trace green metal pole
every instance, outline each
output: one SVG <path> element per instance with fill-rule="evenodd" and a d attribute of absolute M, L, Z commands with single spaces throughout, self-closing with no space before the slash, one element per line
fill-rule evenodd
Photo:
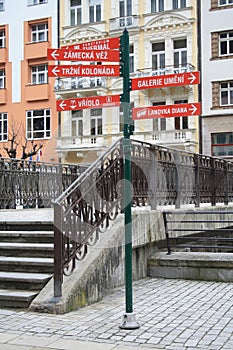
<path fill-rule="evenodd" d="M 122 65 L 123 87 L 123 93 L 121 101 L 123 103 L 124 125 L 124 139 L 123 143 L 124 163 L 124 212 L 125 234 L 125 305 L 126 311 L 123 317 L 123 321 L 119 328 L 128 329 L 134 329 L 139 328 L 139 324 L 137 322 L 133 313 L 133 293 L 132 282 L 133 282 L 132 275 L 132 219 L 131 206 L 132 202 L 131 179 L 131 143 L 130 136 L 133 132 L 133 126 L 132 119 L 130 116 L 130 94 L 129 61 L 129 38 L 128 31 L 125 29 L 121 38 L 121 61 Z"/>

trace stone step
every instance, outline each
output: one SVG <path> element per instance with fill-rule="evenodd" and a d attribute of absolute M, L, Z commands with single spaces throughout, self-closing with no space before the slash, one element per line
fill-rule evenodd
<path fill-rule="evenodd" d="M 18 243 L 0 242 L 0 256 L 8 256 L 29 257 L 53 257 L 54 247 L 54 245 L 50 243 Z"/>
<path fill-rule="evenodd" d="M 169 255 L 165 252 L 160 252 L 156 254 L 148 260 L 148 273 L 150 277 L 159 278 L 184 279 L 195 280 L 201 280 L 221 282 L 233 282 L 233 253 L 190 252 L 186 252 L 173 252 Z"/>
<path fill-rule="evenodd" d="M 48 258 L 26 257 L 12 257 L 0 256 L 0 271 L 19 272 L 28 272 L 33 273 L 31 272 L 44 273 L 53 273 L 54 259 L 52 258 Z"/>
<path fill-rule="evenodd" d="M 38 291 L 24 291 L 18 290 L 0 289 L 0 307 L 5 308 L 28 308 L 28 307 L 34 298 L 38 295 Z"/>
<path fill-rule="evenodd" d="M 52 231 L 18 231 L 20 230 L 14 231 L 11 230 L 7 231 L 0 231 L 0 242 L 15 242 L 28 243 L 32 242 L 47 243 L 53 243 L 54 239 L 54 232 Z"/>
<path fill-rule="evenodd" d="M 10 289 L 33 290 L 41 290 L 45 285 L 51 278 L 52 274 L 29 273 L 15 272 L 10 272 L 0 271 L 0 289 Z"/>

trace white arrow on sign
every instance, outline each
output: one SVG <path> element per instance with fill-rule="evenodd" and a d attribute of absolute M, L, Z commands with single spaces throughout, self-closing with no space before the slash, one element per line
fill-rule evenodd
<path fill-rule="evenodd" d="M 59 55 L 58 53 L 57 55 L 57 50 L 54 50 L 51 54 L 51 55 L 54 59 L 55 61 Z"/>
<path fill-rule="evenodd" d="M 66 104 L 63 99 L 59 106 L 60 106 L 61 109 L 62 107 L 63 111 L 65 106 L 66 108 Z"/>
<path fill-rule="evenodd" d="M 196 106 L 192 104 L 191 106 L 193 107 L 189 109 L 192 113 L 190 114 L 194 115 L 197 110 Z"/>
<path fill-rule="evenodd" d="M 56 76 L 57 76 L 57 73 L 60 72 L 60 69 L 56 69 L 59 67 L 57 66 L 56 66 L 52 69 L 52 73 Z"/>
<path fill-rule="evenodd" d="M 190 84 L 194 84 L 192 83 L 196 80 L 196 76 L 192 73 L 189 74 L 192 76 L 187 79 L 190 80 Z"/>

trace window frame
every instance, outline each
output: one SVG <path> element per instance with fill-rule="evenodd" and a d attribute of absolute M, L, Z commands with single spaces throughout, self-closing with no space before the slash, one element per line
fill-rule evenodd
<path fill-rule="evenodd" d="M 233 133 L 231 132 L 222 132 L 218 133 L 211 133 L 211 155 L 214 156 L 221 157 L 226 156 L 232 157 L 233 155 Z M 226 139 L 227 141 L 227 136 L 230 135 L 232 139 L 232 143 L 228 142 L 224 143 L 213 142 L 213 137 L 224 136 L 222 135 L 226 135 Z M 222 153 L 224 154 L 218 154 L 221 152 L 215 152 L 214 150 L 215 146 L 217 149 L 217 147 L 221 149 L 222 146 L 224 151 Z M 228 154 L 226 154 L 226 150 L 229 145 L 232 149 L 232 153 Z"/>
<path fill-rule="evenodd" d="M 6 33 L 5 29 L 0 29 L 0 44 L 0 48 L 6 48 Z M 4 34 L 1 35 L 1 33 L 2 33 Z"/>
<path fill-rule="evenodd" d="M 72 137 L 82 137 L 83 135 L 83 110 L 74 110 L 76 111 L 71 111 L 71 127 Z"/>
<path fill-rule="evenodd" d="M 125 17 L 132 16 L 133 0 L 119 0 L 119 16 L 120 18 Z"/>
<path fill-rule="evenodd" d="M 1 0 L 0 3 L 0 12 L 5 11 L 5 0 Z"/>
<path fill-rule="evenodd" d="M 168 130 L 167 129 L 167 123 L 166 118 L 153 118 L 152 121 L 152 127 L 154 132 L 159 132 Z M 162 100 L 164 101 L 157 101 L 152 103 L 153 106 L 162 106 L 166 105 L 166 101 Z"/>
<path fill-rule="evenodd" d="M 219 3 L 223 0 L 218 0 L 218 5 L 219 7 L 228 6 L 232 6 L 233 4 L 233 0 L 225 0 L 226 2 L 226 4 L 221 4 Z"/>
<path fill-rule="evenodd" d="M 151 13 L 155 13 L 164 12 L 164 0 L 151 0 Z"/>
<path fill-rule="evenodd" d="M 46 64 L 42 64 L 32 65 L 31 68 L 31 85 L 35 85 L 48 84 L 48 64 L 44 63 Z M 40 76 L 44 77 L 44 79 L 40 80 L 41 78 Z M 40 68 L 45 68 L 42 70 L 40 70 Z M 35 78 L 35 82 L 34 80 Z"/>
<path fill-rule="evenodd" d="M 3 113 L 5 112 L 1 113 L 0 114 L 0 142 L 7 142 L 8 140 L 8 113 Z M 6 128 L 6 132 L 5 130 Z M 5 139 L 4 137 L 5 135 Z"/>
<path fill-rule="evenodd" d="M 71 5 L 72 0 L 70 0 L 70 25 L 73 26 L 81 25 L 82 23 L 82 0 L 77 0 L 80 1 L 80 5 Z M 74 17 L 73 17 L 72 13 L 74 12 Z M 80 20 L 80 24 L 79 22 Z M 74 22 L 73 20 L 74 19 Z"/>
<path fill-rule="evenodd" d="M 0 68 L 0 89 L 5 89 L 6 87 L 6 75 L 5 68 Z"/>
<path fill-rule="evenodd" d="M 172 3 L 172 8 L 173 10 L 180 9 L 188 7 L 187 6 L 186 0 L 173 0 Z"/>
<path fill-rule="evenodd" d="M 179 117 L 175 117 L 174 120 L 174 126 L 175 130 L 188 130 L 189 128 L 189 123 L 188 116 L 181 116 Z M 181 104 L 188 103 L 188 100 L 186 99 L 182 99 L 180 100 L 174 100 L 174 104 Z M 187 125 L 187 127 L 183 127 L 186 125 Z"/>
<path fill-rule="evenodd" d="M 233 104 L 233 81 L 228 81 L 226 82 L 220 82 L 220 105 L 221 107 L 232 106 Z M 228 103 L 223 103 L 223 99 L 226 98 L 227 102 Z M 227 84 L 227 87 L 224 87 L 222 86 L 223 84 Z M 225 96 L 222 95 L 225 93 Z"/>
<path fill-rule="evenodd" d="M 51 123 L 52 119 L 51 114 L 51 109 L 48 108 L 46 109 L 30 110 L 26 111 L 26 138 L 29 140 L 46 139 L 50 139 L 51 137 Z M 43 124 L 43 128 L 39 129 L 36 129 L 36 122 L 40 119 L 42 119 Z M 42 112 L 43 110 L 43 115 L 34 115 L 37 113 Z M 49 120 L 49 128 L 47 128 L 47 123 Z M 39 133 L 43 134 L 40 138 L 38 135 Z"/>
<path fill-rule="evenodd" d="M 39 5 L 43 4 L 48 3 L 48 0 L 28 0 L 28 2 L 27 6 L 32 6 Z"/>
<path fill-rule="evenodd" d="M 48 22 L 39 22 L 41 23 L 36 23 L 30 24 L 31 36 L 31 43 L 35 43 L 46 42 L 48 41 Z M 44 34 L 44 39 L 42 40 L 40 40 L 40 35 L 43 34 Z M 44 28 L 42 29 L 39 28 L 39 26 L 43 26 L 44 24 Z M 33 37 L 35 35 L 35 41 Z M 35 27 L 35 30 L 32 28 Z"/>
<path fill-rule="evenodd" d="M 99 0 L 99 3 L 97 4 L 90 4 L 89 7 L 89 22 L 92 23 L 100 22 L 101 20 L 101 9 L 102 11 L 101 4 L 101 0 Z M 92 10 L 92 14 L 91 12 Z"/>
<path fill-rule="evenodd" d="M 152 70 L 155 70 L 164 69 L 166 65 L 166 54 L 165 45 L 165 41 L 158 41 L 160 42 L 156 42 L 152 43 L 151 47 L 152 53 Z M 162 50 L 153 50 L 153 45 L 157 45 L 155 44 L 164 44 L 164 49 Z M 155 64 L 156 62 L 157 64 L 157 65 Z M 161 62 L 162 60 L 162 64 Z"/>
<path fill-rule="evenodd" d="M 223 32 L 219 33 L 219 57 L 229 56 L 233 55 L 233 31 L 229 31 L 227 32 Z M 221 53 L 221 43 L 222 43 L 225 42 L 226 44 L 226 53 Z M 226 38 L 222 38 L 221 40 L 221 35 L 226 35 Z M 230 52 L 230 48 L 232 44 L 232 52 Z M 232 36 L 229 35 L 231 34 Z"/>
<path fill-rule="evenodd" d="M 187 52 L 188 54 L 187 45 L 187 38 L 182 38 L 178 39 L 174 39 L 173 42 L 173 62 L 174 68 L 178 69 L 178 72 L 175 73 L 179 73 L 181 69 L 182 70 L 184 69 L 182 68 L 187 68 Z M 175 42 L 182 41 L 185 40 L 186 44 L 186 46 L 184 47 L 175 48 Z M 177 66 L 176 59 L 176 54 L 178 54 L 178 64 Z M 183 55 L 185 52 L 185 57 L 183 57 Z"/>

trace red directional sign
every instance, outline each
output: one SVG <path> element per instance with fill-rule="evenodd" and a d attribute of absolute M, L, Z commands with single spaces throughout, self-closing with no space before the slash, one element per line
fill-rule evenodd
<path fill-rule="evenodd" d="M 132 118 L 135 120 L 146 119 L 159 118 L 174 117 L 185 116 L 200 115 L 201 113 L 201 105 L 198 101 L 198 103 L 186 103 L 182 104 L 166 105 L 137 108 L 133 108 L 132 111 Z"/>
<path fill-rule="evenodd" d="M 65 46 L 61 47 L 65 49 L 86 50 L 102 50 L 119 49 L 120 45 L 120 38 L 118 37 L 114 37 L 116 38 L 108 38 L 94 41 L 90 42 L 78 43 L 70 45 Z"/>
<path fill-rule="evenodd" d="M 81 77 L 90 76 L 119 76 L 120 74 L 120 66 L 118 65 L 79 65 L 81 66 L 75 65 L 49 65 L 48 68 L 48 76 L 51 77 L 74 77 L 83 76 Z"/>
<path fill-rule="evenodd" d="M 112 107 L 119 106 L 120 102 L 120 95 L 107 95 L 105 96 L 98 96 L 82 98 L 78 98 L 63 100 L 57 100 L 56 103 L 57 111 L 74 110 L 93 108 L 97 108 Z"/>
<path fill-rule="evenodd" d="M 99 61 L 103 62 L 104 61 L 119 62 L 120 54 L 119 55 L 119 50 L 86 50 L 54 49 L 47 49 L 47 54 L 48 60 L 59 60 L 80 61 Z"/>
<path fill-rule="evenodd" d="M 177 86 L 190 85 L 195 84 L 199 84 L 200 82 L 200 72 L 196 71 L 198 72 L 189 72 L 183 73 L 173 74 L 158 76 L 152 76 L 132 79 L 132 90 L 138 90 L 152 88 L 159 88 Z"/>

